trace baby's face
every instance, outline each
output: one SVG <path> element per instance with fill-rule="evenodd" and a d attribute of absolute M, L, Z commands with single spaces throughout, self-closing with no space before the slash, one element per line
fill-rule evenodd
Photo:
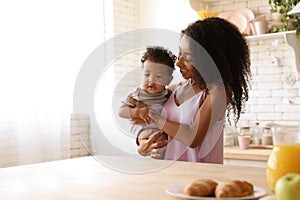
<path fill-rule="evenodd" d="M 146 91 L 151 94 L 155 94 L 161 92 L 166 88 L 164 87 L 170 83 L 172 79 L 172 75 L 169 74 L 168 70 L 169 66 L 147 60 L 144 62 L 143 79 L 142 89 Z"/>

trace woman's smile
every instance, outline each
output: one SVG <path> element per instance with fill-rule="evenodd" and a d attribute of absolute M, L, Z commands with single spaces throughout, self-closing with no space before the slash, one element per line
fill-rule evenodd
<path fill-rule="evenodd" d="M 180 70 L 181 74 L 187 73 L 188 71 L 189 70 L 181 69 Z"/>

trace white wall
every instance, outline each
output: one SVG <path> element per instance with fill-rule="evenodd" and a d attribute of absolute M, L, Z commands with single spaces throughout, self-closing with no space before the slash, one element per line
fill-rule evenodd
<path fill-rule="evenodd" d="M 139 10 L 140 14 L 139 19 L 139 27 L 144 28 L 144 27 L 151 28 L 161 28 L 175 31 L 179 32 L 187 26 L 187 24 L 192 22 L 198 19 L 198 15 L 191 7 L 188 0 L 144 0 L 139 2 Z"/>
<path fill-rule="evenodd" d="M 72 111 L 72 96 L 76 77 L 80 68 L 87 57 L 103 40 L 102 1 L 96 0 L 83 1 L 79 0 L 54 0 L 50 1 L 30 0 L 12 0 L 8 1 L 0 1 L 0 25 L 1 29 L 0 46 L 0 89 L 1 93 L 0 116 L 0 167 L 4 167 L 33 161 L 29 149 L 35 154 L 43 154 L 39 160 L 50 160 L 54 157 L 51 153 L 60 148 L 61 144 L 68 145 L 69 140 L 62 140 L 56 143 L 63 134 L 58 131 L 61 126 L 53 127 L 54 122 L 59 121 L 60 116 L 58 112 L 69 116 Z M 68 139 L 68 120 L 63 122 L 66 127 L 66 136 Z M 53 143 L 57 144 L 57 148 L 51 148 Z M 26 154 L 27 157 L 19 156 Z"/>

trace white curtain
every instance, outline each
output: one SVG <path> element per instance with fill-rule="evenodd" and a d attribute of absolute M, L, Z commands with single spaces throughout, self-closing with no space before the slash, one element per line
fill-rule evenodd
<path fill-rule="evenodd" d="M 69 123 L 72 110 L 72 101 L 73 89 L 77 74 L 81 66 L 90 53 L 103 41 L 103 0 L 91 0 L 87 1 L 77 0 L 11 0 L 0 2 L 0 106 L 0 167 L 67 158 L 69 157 Z"/>

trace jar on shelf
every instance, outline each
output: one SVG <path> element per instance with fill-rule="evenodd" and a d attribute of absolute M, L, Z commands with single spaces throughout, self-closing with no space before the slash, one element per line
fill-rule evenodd
<path fill-rule="evenodd" d="M 236 127 L 227 125 L 225 125 L 224 132 L 224 146 L 236 146 L 237 144 L 237 137 L 238 133 Z"/>
<path fill-rule="evenodd" d="M 251 127 L 249 126 L 242 126 L 240 127 L 239 128 L 239 134 L 237 135 L 244 136 L 249 136 L 250 138 L 250 144 L 252 144 L 253 139 L 251 131 Z M 238 145 L 238 140 L 237 143 Z"/>
<path fill-rule="evenodd" d="M 243 126 L 239 128 L 239 135 L 247 136 L 251 136 L 252 137 L 250 130 L 250 127 L 248 126 Z"/>
<path fill-rule="evenodd" d="M 262 145 L 271 145 L 273 144 L 272 131 L 270 127 L 263 127 L 262 143 Z"/>
<path fill-rule="evenodd" d="M 253 145 L 261 145 L 262 143 L 262 136 L 263 132 L 262 128 L 259 123 L 260 122 L 256 122 L 254 126 L 251 129 L 251 131 L 253 139 Z"/>

